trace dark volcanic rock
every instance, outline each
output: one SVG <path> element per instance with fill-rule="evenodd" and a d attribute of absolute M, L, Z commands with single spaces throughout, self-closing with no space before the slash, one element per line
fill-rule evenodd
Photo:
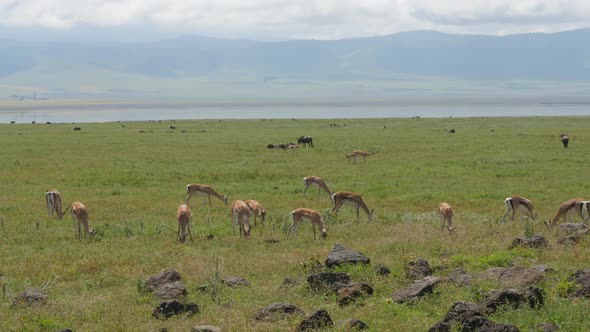
<path fill-rule="evenodd" d="M 548 241 L 543 236 L 539 235 L 534 235 L 534 236 L 526 238 L 522 237 L 518 237 L 514 239 L 510 247 L 508 248 L 511 249 L 517 247 L 536 248 L 547 247 L 548 245 Z"/>
<path fill-rule="evenodd" d="M 541 332 L 555 332 L 559 330 L 559 327 L 553 323 L 545 322 L 537 325 L 537 329 Z"/>
<path fill-rule="evenodd" d="M 181 281 L 177 281 L 171 283 L 165 284 L 159 288 L 154 292 L 154 295 L 161 299 L 165 300 L 169 300 L 176 299 L 181 296 L 187 294 L 187 290 Z"/>
<path fill-rule="evenodd" d="M 422 279 L 433 274 L 430 266 L 428 262 L 421 258 L 417 260 L 408 263 L 407 270 L 407 276 L 413 280 Z"/>
<path fill-rule="evenodd" d="M 504 287 L 510 287 L 519 288 L 526 287 L 544 278 L 544 274 L 538 270 L 530 268 L 531 269 L 520 266 L 515 266 L 513 267 L 498 267 L 489 269 L 479 274 L 479 277 L 498 280 L 502 283 Z"/>
<path fill-rule="evenodd" d="M 295 329 L 295 331 L 302 331 L 315 330 L 333 326 L 334 324 L 330 316 L 326 310 L 319 310 L 310 316 L 305 318 L 301 321 L 299 323 Z"/>
<path fill-rule="evenodd" d="M 172 283 L 181 280 L 180 274 L 176 271 L 172 269 L 169 269 L 164 271 L 157 275 L 150 277 L 146 283 L 146 287 L 153 292 L 161 287 L 166 284 Z"/>
<path fill-rule="evenodd" d="M 198 306 L 196 303 L 182 303 L 175 300 L 171 300 L 163 302 L 156 308 L 151 315 L 158 319 L 163 318 L 167 318 L 172 316 L 181 314 L 185 313 L 192 314 L 200 312 Z"/>
<path fill-rule="evenodd" d="M 413 302 L 418 299 L 424 296 L 432 293 L 434 288 L 441 280 L 440 278 L 434 277 L 429 276 L 421 280 L 414 281 L 414 283 L 404 289 L 398 290 L 393 293 L 391 297 L 396 303 Z"/>
<path fill-rule="evenodd" d="M 318 292 L 325 292 L 329 290 L 335 291 L 340 288 L 350 283 L 350 277 L 346 273 L 338 272 L 322 272 L 314 274 L 308 276 L 307 281 L 311 289 Z"/>
<path fill-rule="evenodd" d="M 524 304 L 532 308 L 537 308 L 543 305 L 543 292 L 539 288 L 532 286 L 523 291 L 514 289 L 508 289 L 496 291 L 493 291 L 487 294 L 484 301 L 483 306 L 491 312 L 495 312 L 500 306 L 509 305 L 515 309 Z"/>
<path fill-rule="evenodd" d="M 559 229 L 558 230 L 560 234 L 565 235 L 582 235 L 587 234 L 590 230 L 589 230 L 587 225 L 583 223 L 564 223 L 559 225 Z"/>
<path fill-rule="evenodd" d="M 339 244 L 336 244 L 326 259 L 325 264 L 329 268 L 331 268 L 345 264 L 369 264 L 370 260 L 368 257 L 361 253 L 347 248 Z"/>
<path fill-rule="evenodd" d="M 469 332 L 481 331 L 493 332 L 518 332 L 519 330 L 515 326 L 506 324 L 498 324 L 491 321 L 486 318 L 483 309 L 476 304 L 469 302 L 456 302 L 447 313 L 441 322 L 438 323 L 429 329 L 429 332 L 447 332 L 454 331 Z"/>
<path fill-rule="evenodd" d="M 250 286 L 250 285 L 249 281 L 243 278 L 239 277 L 229 277 L 221 281 L 229 287 L 233 288 L 238 287 L 246 287 Z"/>
<path fill-rule="evenodd" d="M 382 264 L 379 264 L 373 268 L 374 271 L 377 275 L 386 276 L 390 274 L 391 274 L 391 269 L 388 267 Z"/>
<path fill-rule="evenodd" d="M 278 303 L 274 303 L 260 309 L 254 317 L 254 319 L 261 321 L 271 321 L 281 319 L 287 315 L 303 315 L 304 311 L 295 305 L 279 302 Z"/>
<path fill-rule="evenodd" d="M 24 291 L 18 294 L 12 301 L 13 306 L 25 305 L 42 304 L 46 304 L 48 295 L 36 289 L 32 288 Z"/>
<path fill-rule="evenodd" d="M 474 278 L 475 277 L 471 274 L 459 268 L 456 268 L 447 278 L 447 280 L 457 286 L 468 286 Z"/>
<path fill-rule="evenodd" d="M 569 280 L 573 280 L 579 287 L 572 295 L 576 297 L 590 297 L 590 268 L 585 269 L 576 271 Z"/>
<path fill-rule="evenodd" d="M 187 294 L 187 291 L 181 280 L 180 274 L 174 270 L 170 269 L 164 271 L 157 275 L 150 277 L 146 283 L 146 287 L 149 291 L 153 292 L 155 296 L 161 299 L 166 300 L 171 300 L 176 299 L 181 296 Z"/>
<path fill-rule="evenodd" d="M 365 283 L 354 283 L 345 286 L 337 290 L 338 298 L 338 305 L 342 306 L 354 303 L 359 299 L 373 294 L 373 288 L 369 284 Z"/>
<path fill-rule="evenodd" d="M 302 283 L 302 279 L 298 278 L 285 278 L 279 288 L 280 289 L 284 290 L 292 288 L 301 284 Z"/>
<path fill-rule="evenodd" d="M 368 329 L 368 327 L 365 323 L 360 320 L 353 318 L 348 318 L 350 319 L 342 320 L 337 322 L 336 325 L 342 328 L 352 330 L 363 330 Z"/>
<path fill-rule="evenodd" d="M 200 326 L 196 326 L 191 329 L 191 332 L 221 332 L 221 328 L 219 327 L 206 325 L 202 325 Z"/>
<path fill-rule="evenodd" d="M 560 245 L 569 246 L 578 244 L 581 239 L 581 235 L 570 235 L 568 236 L 560 237 L 558 240 L 558 244 Z"/>

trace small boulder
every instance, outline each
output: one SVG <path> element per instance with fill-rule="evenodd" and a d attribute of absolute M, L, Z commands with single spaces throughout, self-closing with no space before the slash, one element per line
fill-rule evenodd
<path fill-rule="evenodd" d="M 24 291 L 18 294 L 12 301 L 12 306 L 27 305 L 42 304 L 46 304 L 48 295 L 41 291 L 33 288 Z"/>
<path fill-rule="evenodd" d="M 169 318 L 169 317 L 186 313 L 190 315 L 200 312 L 198 306 L 196 303 L 182 303 L 175 300 L 170 300 L 161 303 L 158 307 L 157 306 L 152 314 L 152 316 L 158 319 L 163 318 Z"/>
<path fill-rule="evenodd" d="M 336 244 L 326 259 L 325 264 L 328 268 L 332 268 L 336 266 L 340 266 L 344 264 L 370 264 L 370 259 L 362 253 L 349 249 L 339 244 Z"/>
<path fill-rule="evenodd" d="M 424 296 L 428 295 L 432 293 L 434 288 L 441 280 L 440 278 L 430 276 L 420 280 L 414 281 L 414 283 L 404 289 L 398 290 L 393 293 L 391 297 L 396 303 L 411 303 Z"/>
<path fill-rule="evenodd" d="M 491 279 L 500 281 L 504 287 L 521 288 L 531 285 L 543 279 L 545 274 L 535 269 L 522 267 L 523 266 L 514 266 L 512 267 L 497 267 L 489 269 L 479 274 L 479 276 L 485 279 Z"/>
<path fill-rule="evenodd" d="M 558 232 L 563 235 L 583 235 L 589 232 L 590 232 L 590 230 L 586 224 L 582 223 L 563 223 L 559 225 Z"/>
<path fill-rule="evenodd" d="M 239 287 L 249 287 L 250 285 L 249 281 L 243 278 L 239 277 L 228 277 L 221 281 L 225 284 L 225 285 L 232 288 Z"/>
<path fill-rule="evenodd" d="M 560 245 L 567 246 L 572 246 L 578 244 L 581 239 L 581 235 L 579 235 L 575 234 L 577 235 L 572 235 L 560 237 L 558 240 L 558 244 Z"/>
<path fill-rule="evenodd" d="M 461 286 L 466 286 L 470 285 L 470 284 L 474 278 L 475 277 L 471 274 L 459 268 L 456 268 L 447 278 L 447 280 L 454 284 L 456 286 L 463 287 Z"/>
<path fill-rule="evenodd" d="M 165 300 L 170 300 L 179 298 L 179 297 L 187 294 L 187 290 L 181 281 L 176 281 L 171 283 L 165 284 L 163 285 L 154 292 L 154 295 L 159 298 Z"/>
<path fill-rule="evenodd" d="M 363 330 L 368 329 L 368 325 L 365 324 L 365 323 L 360 320 L 353 318 L 348 318 L 350 319 L 342 320 L 337 322 L 336 325 L 342 329 L 349 330 Z"/>
<path fill-rule="evenodd" d="M 302 283 L 302 279 L 298 278 L 285 278 L 282 283 L 279 287 L 279 289 L 283 290 L 290 289 L 301 284 Z"/>
<path fill-rule="evenodd" d="M 295 305 L 286 303 L 278 302 L 279 303 L 274 303 L 259 309 L 254 318 L 255 320 L 262 321 L 272 321 L 284 318 L 287 315 L 304 315 L 304 311 Z"/>
<path fill-rule="evenodd" d="M 176 271 L 172 269 L 168 269 L 156 275 L 151 277 L 147 280 L 146 285 L 147 289 L 153 292 L 167 284 L 176 282 L 181 280 L 180 274 Z"/>
<path fill-rule="evenodd" d="M 310 287 L 313 291 L 320 292 L 325 292 L 330 290 L 335 291 L 340 288 L 350 283 L 350 277 L 346 273 L 338 272 L 322 272 L 314 274 L 308 276 L 307 281 Z"/>
<path fill-rule="evenodd" d="M 202 325 L 200 326 L 196 326 L 191 329 L 191 332 L 220 332 L 222 331 L 220 327 L 213 326 L 207 325 Z"/>
<path fill-rule="evenodd" d="M 516 247 L 535 248 L 539 248 L 546 247 L 548 246 L 548 241 L 543 236 L 539 235 L 535 235 L 527 238 L 523 237 L 519 237 L 515 238 L 509 248 L 510 249 L 512 249 Z"/>
<path fill-rule="evenodd" d="M 407 276 L 413 280 L 422 279 L 433 274 L 430 266 L 428 262 L 420 257 L 420 259 L 408 263 L 407 270 Z"/>
<path fill-rule="evenodd" d="M 543 294 L 542 290 L 534 286 L 532 286 L 523 291 L 512 289 L 508 289 L 496 291 L 493 291 L 487 294 L 484 301 L 483 306 L 491 312 L 495 312 L 500 306 L 509 305 L 515 309 L 524 304 L 529 306 L 531 308 L 537 308 L 543 305 Z"/>
<path fill-rule="evenodd" d="M 338 300 L 338 305 L 343 306 L 354 303 L 359 299 L 368 296 L 372 295 L 374 291 L 370 285 L 366 283 L 355 283 L 344 286 L 337 290 Z"/>
<path fill-rule="evenodd" d="M 572 295 L 576 297 L 590 297 L 590 267 L 585 269 L 576 271 L 570 278 L 569 280 L 573 280 L 579 287 Z"/>
<path fill-rule="evenodd" d="M 555 332 L 559 330 L 559 327 L 556 325 L 552 323 L 546 322 L 542 323 L 541 323 L 536 326 L 539 331 L 542 332 Z"/>
<path fill-rule="evenodd" d="M 449 332 L 453 330 L 461 331 L 498 332 L 517 332 L 520 330 L 513 325 L 507 324 L 498 324 L 487 319 L 485 316 L 484 310 L 476 304 L 464 301 L 454 303 L 443 319 L 443 320 L 431 327 L 428 331 L 431 332 Z"/>
<path fill-rule="evenodd" d="M 301 321 L 299 323 L 295 329 L 295 331 L 305 331 L 321 329 L 333 326 L 334 324 L 330 316 L 326 310 L 319 310 L 310 316 L 305 318 Z"/>
<path fill-rule="evenodd" d="M 384 276 L 391 274 L 391 269 L 385 265 L 381 264 L 379 264 L 373 268 L 373 270 L 377 275 Z"/>

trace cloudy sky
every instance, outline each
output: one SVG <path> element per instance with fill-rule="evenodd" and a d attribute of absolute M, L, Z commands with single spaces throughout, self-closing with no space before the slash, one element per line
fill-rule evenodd
<path fill-rule="evenodd" d="M 130 39 L 145 40 L 167 38 L 182 35 L 197 35 L 230 38 L 244 38 L 258 40 L 314 39 L 336 39 L 382 35 L 411 30 L 430 29 L 453 33 L 470 33 L 500 35 L 530 32 L 551 32 L 590 27 L 590 0 L 339 0 L 66 0 L 0 0 L 0 37 L 31 39 L 90 38 L 120 40 Z"/>

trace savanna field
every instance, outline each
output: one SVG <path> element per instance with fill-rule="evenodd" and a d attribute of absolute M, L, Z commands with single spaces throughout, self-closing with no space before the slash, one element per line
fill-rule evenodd
<path fill-rule="evenodd" d="M 446 276 L 457 268 L 476 274 L 493 267 L 547 265 L 554 270 L 537 284 L 545 293 L 545 304 L 539 308 L 502 309 L 488 317 L 495 322 L 515 324 L 521 331 L 534 331 L 539 323 L 551 322 L 565 331 L 590 331 L 588 299 L 570 296 L 578 287 L 569 279 L 574 271 L 590 267 L 588 237 L 571 247 L 557 244 L 558 232 L 546 228 L 542 223 L 553 216 L 562 202 L 573 197 L 590 198 L 588 167 L 590 160 L 590 117 L 532 117 L 520 118 L 320 120 L 228 120 L 140 122 L 92 124 L 0 124 L 0 187 L 0 288 L 0 331 L 57 331 L 67 328 L 77 331 L 188 331 L 195 325 L 217 325 L 225 331 L 292 331 L 302 317 L 298 315 L 267 324 L 252 319 L 259 308 L 278 301 L 298 305 L 307 315 L 324 308 L 335 321 L 353 317 L 363 321 L 374 331 L 424 331 L 442 319 L 454 301 L 480 302 L 485 293 L 500 286 L 493 281 L 476 280 L 463 288 L 443 282 L 431 294 L 410 305 L 389 302 L 392 292 L 413 283 L 406 273 L 408 263 L 422 257 L 430 263 L 436 276 Z M 375 293 L 356 304 L 340 307 L 334 293 L 319 294 L 310 290 L 305 280 L 315 259 L 323 263 L 336 242 L 369 256 L 372 266 L 349 266 L 336 269 L 373 286 Z M 233 235 L 229 207 L 214 197 L 210 208 L 200 196 L 191 198 L 193 242 L 177 243 L 176 209 L 184 200 L 187 183 L 210 184 L 231 202 L 236 199 L 255 199 L 268 210 L 266 221 L 253 228 L 249 240 Z M 291 222 L 287 215 L 296 208 L 307 207 L 323 212 L 333 207 L 328 195 L 313 188 L 303 197 L 303 176 L 321 176 L 332 191 L 357 191 L 376 217 L 369 222 L 363 212 L 358 222 L 353 208 L 344 206 L 337 215 L 327 215 L 328 239 L 314 241 L 310 222 L 300 226 L 296 239 L 284 240 Z M 161 301 L 145 290 L 146 279 L 166 269 L 178 270 L 189 293 L 181 301 L 198 303 L 200 313 L 161 320 L 150 315 Z M 44 194 L 49 187 L 61 191 L 64 210 L 72 201 L 81 201 L 88 207 L 90 224 L 97 232 L 95 236 L 78 242 L 69 212 L 62 220 L 48 219 Z M 504 199 L 514 193 L 532 199 L 537 211 L 537 221 L 531 224 L 517 220 L 503 222 Z M 12 307 L 12 298 L 32 286 L 49 294 L 46 305 Z M 541 249 L 509 248 L 514 238 L 526 233 L 544 235 L 550 246 Z M 445 200 L 455 209 L 455 236 L 441 232 L 437 206 Z M 302 135 L 312 135 L 315 148 L 268 150 L 265 145 L 294 142 Z M 349 163 L 343 155 L 356 149 L 375 152 L 365 162 Z M 219 280 L 232 275 L 248 279 L 250 287 L 228 288 Z M 381 263 L 393 270 L 389 276 L 377 276 L 371 267 Z M 285 278 L 299 279 L 303 282 L 288 289 L 280 287 Z M 558 134 L 570 133 L 570 147 L 564 150 Z M 196 289 L 208 284 L 207 293 Z"/>

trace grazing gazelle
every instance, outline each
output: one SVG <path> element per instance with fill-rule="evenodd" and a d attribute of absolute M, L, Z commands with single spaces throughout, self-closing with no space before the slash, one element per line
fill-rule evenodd
<path fill-rule="evenodd" d="M 563 221 L 566 222 L 566 216 L 571 213 L 577 213 L 584 222 L 586 222 L 588 218 L 584 218 L 583 211 L 590 212 L 588 204 L 589 202 L 584 200 L 580 198 L 574 198 L 569 200 L 562 203 L 553 218 L 549 220 L 544 222 L 547 227 L 553 227 L 557 223 L 560 218 L 563 218 Z"/>
<path fill-rule="evenodd" d="M 252 212 L 254 217 L 255 226 L 257 226 L 257 217 L 261 217 L 261 223 L 263 224 L 265 220 L 266 214 L 266 209 L 261 206 L 256 200 L 246 200 L 245 202 Z"/>
<path fill-rule="evenodd" d="M 361 195 L 351 192 L 344 191 L 340 191 L 332 194 L 331 198 L 334 205 L 331 212 L 337 212 L 343 204 L 352 205 L 356 210 L 357 220 L 359 220 L 359 208 L 362 208 L 368 217 L 369 221 L 371 221 L 373 217 L 373 210 L 369 211 L 368 207 L 367 207 L 362 198 Z"/>
<path fill-rule="evenodd" d="M 512 212 L 511 216 L 511 220 L 514 221 L 514 218 L 519 209 L 524 209 L 532 220 L 535 220 L 534 209 L 533 203 L 529 200 L 521 196 L 515 195 L 510 196 L 505 199 L 506 210 L 502 218 L 503 222 L 511 211 Z M 523 220 L 525 212 L 521 213 L 521 221 Z"/>
<path fill-rule="evenodd" d="M 447 203 L 443 202 L 439 204 L 439 212 L 441 216 L 441 230 L 442 232 L 446 226 L 448 230 L 450 231 L 448 232 L 452 232 L 455 228 L 452 221 L 454 214 L 452 207 Z"/>
<path fill-rule="evenodd" d="M 250 218 L 253 213 L 252 211 L 244 201 L 240 200 L 235 200 L 231 206 L 232 218 L 233 232 L 235 236 L 235 226 L 239 224 L 240 232 L 240 238 L 243 231 L 245 238 L 249 237 L 250 228 L 250 224 L 249 222 Z"/>
<path fill-rule="evenodd" d="M 313 227 L 314 239 L 315 241 L 316 237 L 316 226 L 320 229 L 321 233 L 321 237 L 325 239 L 327 236 L 327 226 L 324 221 L 322 215 L 317 211 L 307 208 L 299 208 L 292 211 L 289 215 L 292 219 L 292 225 L 289 227 L 287 235 L 287 241 L 293 231 L 293 238 L 295 238 L 299 227 L 302 221 L 306 220 L 311 222 Z"/>
<path fill-rule="evenodd" d="M 318 188 L 318 199 L 320 196 L 321 189 L 322 189 L 327 192 L 330 197 L 332 195 L 332 191 L 328 188 L 325 182 L 321 177 L 313 176 L 306 176 L 308 177 L 304 177 L 304 191 L 303 195 L 305 198 L 306 194 L 306 193 L 310 186 L 317 186 Z"/>
<path fill-rule="evenodd" d="M 187 230 L 191 241 L 193 241 L 190 225 L 192 216 L 191 210 L 187 204 L 180 204 L 177 210 L 178 229 L 177 232 L 177 240 L 182 243 L 186 241 Z"/>
<path fill-rule="evenodd" d="M 48 210 L 48 217 L 53 217 L 55 212 L 55 214 L 58 219 L 62 219 L 63 216 L 67 211 L 70 207 L 66 208 L 66 210 L 62 212 L 62 200 L 61 195 L 58 190 L 54 189 L 48 189 L 45 194 L 47 208 Z"/>
<path fill-rule="evenodd" d="M 208 200 L 210 206 L 212 206 L 211 199 L 211 195 L 212 195 L 224 202 L 225 205 L 228 205 L 228 200 L 227 196 L 217 193 L 212 187 L 208 185 L 198 184 L 187 184 L 186 189 L 187 194 L 186 199 L 186 203 L 188 204 L 189 199 L 192 195 L 196 195 L 205 196 Z"/>
<path fill-rule="evenodd" d="M 76 238 L 80 240 L 81 238 L 81 231 L 82 233 L 81 227 L 83 224 L 84 228 L 84 235 L 85 239 L 89 234 L 90 236 L 94 235 L 94 229 L 89 228 L 88 221 L 88 210 L 85 205 L 80 202 L 76 201 L 71 204 L 71 214 L 75 225 L 76 231 Z"/>
<path fill-rule="evenodd" d="M 372 153 L 365 152 L 360 150 L 356 150 L 351 153 L 346 153 L 345 156 L 348 160 L 349 162 L 352 158 L 355 164 L 356 163 L 358 157 L 362 157 L 364 162 L 366 162 L 366 158 L 372 155 Z"/>

